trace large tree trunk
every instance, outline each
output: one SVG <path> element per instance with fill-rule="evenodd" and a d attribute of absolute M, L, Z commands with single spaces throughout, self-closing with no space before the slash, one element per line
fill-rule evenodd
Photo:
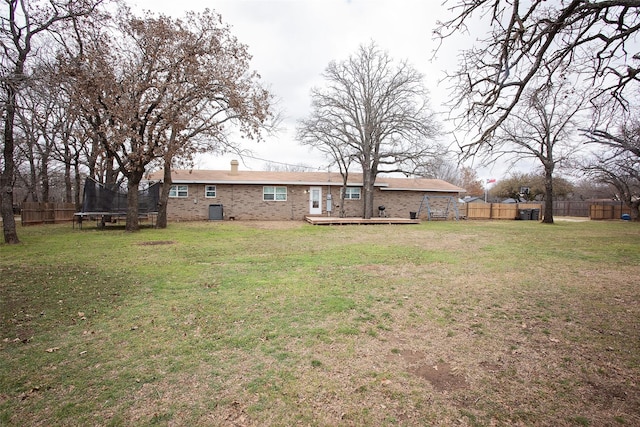
<path fill-rule="evenodd" d="M 43 155 L 41 160 L 40 171 L 40 177 L 42 196 L 42 201 L 46 203 L 50 202 L 50 185 L 49 172 L 48 167 L 49 169 L 49 164 L 48 155 Z"/>
<path fill-rule="evenodd" d="M 28 153 L 29 173 L 28 178 L 25 178 L 27 188 L 27 192 L 28 196 L 30 195 L 32 202 L 37 202 L 41 201 L 39 195 L 37 187 L 37 183 L 38 177 L 35 156 L 33 149 L 33 144 L 29 143 L 28 148 Z"/>
<path fill-rule="evenodd" d="M 64 160 L 65 158 L 64 171 L 65 194 L 64 203 L 72 203 L 73 200 L 72 195 L 71 164 L 71 157 L 69 148 L 67 144 L 65 144 L 65 149 Z"/>
<path fill-rule="evenodd" d="M 5 178 L 2 178 L 2 196 L 0 197 L 1 211 L 3 222 L 4 243 L 13 244 L 20 243 L 16 231 L 16 225 L 13 210 L 13 194 L 11 185 L 4 185 Z"/>
<path fill-rule="evenodd" d="M 545 185 L 545 196 L 544 213 L 542 222 L 548 224 L 554 224 L 553 213 L 553 168 L 545 167 L 545 177 L 544 181 Z"/>
<path fill-rule="evenodd" d="M 157 220 L 156 225 L 157 228 L 163 228 L 163 229 L 167 227 L 167 215 L 168 201 L 170 188 L 172 184 L 171 171 L 171 162 L 166 160 L 165 160 L 164 164 L 164 168 L 163 181 L 162 188 L 160 196 L 160 200 Z"/>
<path fill-rule="evenodd" d="M 630 208 L 630 212 L 631 220 L 635 222 L 636 222 L 640 221 L 640 200 L 632 203 L 631 202 Z"/>
<path fill-rule="evenodd" d="M 74 178 L 75 182 L 74 195 L 74 201 L 76 209 L 75 208 L 76 212 L 81 211 L 83 203 L 81 196 L 81 188 L 82 184 L 81 180 L 80 165 L 77 156 L 74 163 Z"/>
<path fill-rule="evenodd" d="M 138 194 L 140 182 L 143 176 L 143 172 L 134 171 L 128 176 L 127 195 L 127 213 L 125 230 L 128 232 L 134 232 L 139 230 L 139 208 L 138 204 L 139 194 Z"/>
<path fill-rule="evenodd" d="M 3 221 L 3 230 L 5 243 L 12 244 L 20 243 L 16 231 L 16 225 L 13 210 L 13 190 L 10 181 L 4 177 L 5 173 L 2 173 L 3 177 L 0 180 L 1 193 L 0 200 L 0 208 Z M 5 181 L 9 181 L 8 185 Z"/>
<path fill-rule="evenodd" d="M 363 190 L 364 194 L 363 207 L 363 219 L 369 219 L 373 217 L 373 179 L 371 171 L 367 170 L 368 171 L 363 171 Z"/>
<path fill-rule="evenodd" d="M 348 179 L 349 173 L 347 164 L 345 164 L 344 167 L 340 166 L 340 172 L 343 180 L 342 184 L 342 188 L 340 198 L 339 215 L 340 219 L 346 217 L 346 212 L 345 205 L 346 195 L 348 184 Z M 336 159 L 339 162 L 345 159 Z"/>
<path fill-rule="evenodd" d="M 117 183 L 118 171 L 114 166 L 115 161 L 114 157 L 111 153 L 107 152 L 105 162 L 105 169 L 104 174 L 105 172 L 104 181 L 105 185 L 110 188 L 115 188 Z M 136 185 L 138 186 L 141 179 L 144 173 L 140 173 L 140 177 Z M 132 174 L 136 174 L 133 171 Z"/>
<path fill-rule="evenodd" d="M 97 171 L 97 160 L 100 146 L 101 146 L 97 136 L 93 136 L 91 140 L 91 151 L 88 153 L 87 158 L 88 176 L 94 179 L 99 182 L 104 183 L 98 176 Z"/>
<path fill-rule="evenodd" d="M 14 152 L 14 138 L 13 134 L 15 115 L 15 106 L 16 92 L 10 85 L 7 90 L 7 100 L 5 110 L 4 135 L 3 134 L 4 146 L 3 154 L 4 168 L 0 175 L 0 209 L 3 221 L 4 242 L 10 244 L 15 244 L 19 243 L 13 210 L 13 180 L 15 171 Z"/>
<path fill-rule="evenodd" d="M 629 213 L 631 220 L 632 221 L 636 222 L 640 221 L 640 200 L 635 198 L 635 194 L 633 189 L 627 183 L 616 180 L 614 184 L 618 191 L 620 197 L 625 206 L 629 208 L 630 212 Z"/>

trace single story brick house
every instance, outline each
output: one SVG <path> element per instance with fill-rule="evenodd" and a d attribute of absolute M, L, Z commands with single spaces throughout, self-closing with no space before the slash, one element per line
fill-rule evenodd
<path fill-rule="evenodd" d="M 338 216 L 341 202 L 342 178 L 339 173 L 319 172 L 278 172 L 242 171 L 238 169 L 238 162 L 233 160 L 229 170 L 175 170 L 172 174 L 172 183 L 167 210 L 169 220 L 216 220 L 225 219 L 248 220 L 303 220 L 308 216 Z M 384 206 L 386 216 L 408 218 L 411 212 L 417 212 L 425 196 L 450 196 L 431 198 L 431 209 L 443 209 L 453 197 L 457 207 L 459 194 L 465 190 L 439 179 L 389 178 L 379 176 L 376 180 L 374 194 L 374 215 L 378 215 L 377 206 Z M 345 217 L 361 217 L 363 212 L 362 185 L 362 174 L 350 173 L 345 201 Z M 157 171 L 148 176 L 150 181 L 162 181 L 163 171 Z M 426 216 L 426 208 L 422 207 L 420 217 Z M 453 217 L 453 211 L 448 216 Z"/>

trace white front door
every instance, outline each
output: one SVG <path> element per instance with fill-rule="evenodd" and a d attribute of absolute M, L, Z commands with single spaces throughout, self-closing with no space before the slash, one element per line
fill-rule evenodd
<path fill-rule="evenodd" d="M 322 191 L 321 187 L 310 187 L 309 194 L 309 215 L 318 215 L 322 214 Z"/>

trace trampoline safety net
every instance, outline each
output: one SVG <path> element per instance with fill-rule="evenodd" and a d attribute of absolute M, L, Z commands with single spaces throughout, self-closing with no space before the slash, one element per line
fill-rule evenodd
<path fill-rule="evenodd" d="M 82 212 L 88 213 L 92 212 L 109 213 L 117 213 L 124 214 L 127 210 L 127 193 L 111 189 L 104 185 L 88 177 L 85 182 L 83 198 Z M 138 192 L 138 205 L 139 213 L 146 213 L 157 212 L 158 208 L 160 193 L 160 183 L 158 182 Z"/>

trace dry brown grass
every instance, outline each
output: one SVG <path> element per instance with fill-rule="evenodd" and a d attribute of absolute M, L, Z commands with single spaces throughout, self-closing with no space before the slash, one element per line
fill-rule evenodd
<path fill-rule="evenodd" d="M 54 325 L 24 316 L 39 312 L 39 305 L 29 301 L 30 286 L 14 264 L 30 269 L 26 261 L 3 259 L 2 309 L 13 314 L 3 317 L 3 376 L 0 392 L 1 423 L 17 425 L 116 425 L 329 426 L 430 425 L 507 426 L 640 425 L 640 295 L 637 278 L 640 272 L 639 228 L 636 224 L 572 223 L 550 226 L 533 223 L 439 223 L 414 226 L 314 227 L 298 223 L 236 223 L 230 224 L 186 224 L 135 236 L 103 235 L 99 238 L 128 248 L 143 247 L 154 267 L 145 270 L 142 264 L 98 273 L 125 283 L 117 290 L 104 290 L 111 296 L 80 320 L 75 310 L 56 318 Z M 25 245 L 23 256 L 38 252 L 34 241 Z M 18 366 L 27 371 L 10 380 L 6 376 Z M 83 237 L 74 233 L 72 248 L 82 244 Z M 13 342 L 15 336 L 24 336 L 25 342 Z M 43 349 L 58 347 L 52 354 Z M 38 331 L 45 326 L 52 334 Z"/>

